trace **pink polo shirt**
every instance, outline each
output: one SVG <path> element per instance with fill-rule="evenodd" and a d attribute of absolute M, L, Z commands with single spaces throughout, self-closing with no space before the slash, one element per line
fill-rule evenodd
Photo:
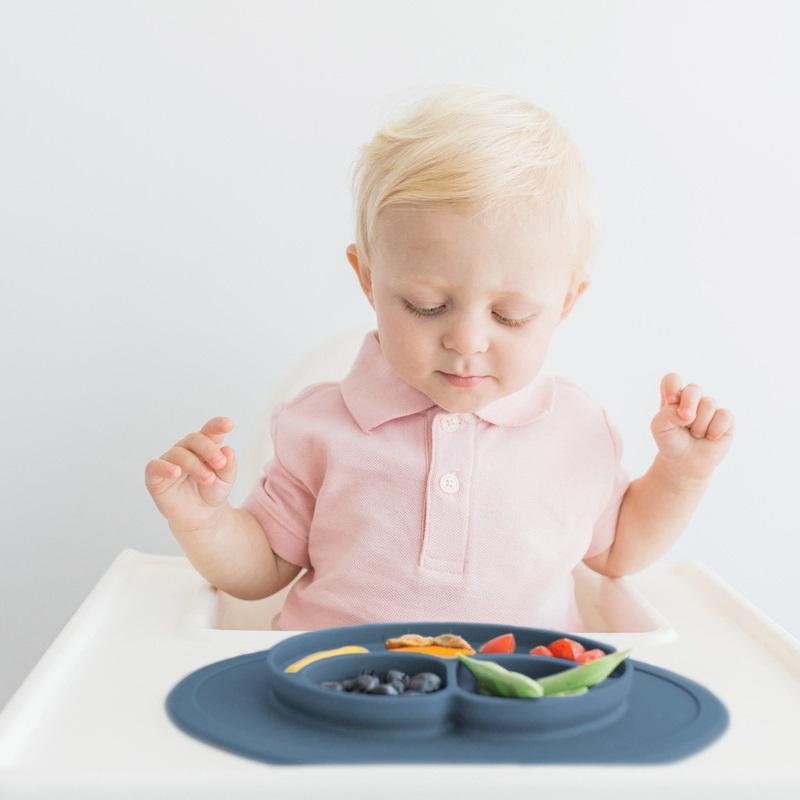
<path fill-rule="evenodd" d="M 276 554 L 307 569 L 290 589 L 281 612 L 272 620 L 273 629 L 302 630 L 381 621 L 427 620 L 488 622 L 578 631 L 584 628 L 575 600 L 572 570 L 581 560 L 606 550 L 613 542 L 620 503 L 630 480 L 620 464 L 621 442 L 602 408 L 569 380 L 540 374 L 527 386 L 472 413 L 450 413 L 401 379 L 385 359 L 375 330 L 367 334 L 351 370 L 341 382 L 314 383 L 274 410 L 270 423 L 275 455 L 242 505 L 256 517 Z"/>

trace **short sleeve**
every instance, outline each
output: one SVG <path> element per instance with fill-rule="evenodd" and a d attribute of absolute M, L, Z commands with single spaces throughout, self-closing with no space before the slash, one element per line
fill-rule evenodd
<path fill-rule="evenodd" d="M 616 534 L 616 527 L 622 500 L 630 483 L 630 479 L 621 464 L 622 444 L 619 434 L 603 410 L 604 417 L 613 445 L 613 460 L 609 465 L 609 470 L 612 475 L 611 487 L 607 503 L 594 524 L 592 540 L 583 558 L 590 558 L 603 552 L 612 545 Z"/>
<path fill-rule="evenodd" d="M 292 443 L 280 434 L 280 415 L 285 406 L 280 406 L 273 411 L 270 425 L 275 457 L 264 465 L 263 472 L 241 506 L 255 517 L 263 529 L 273 551 L 283 559 L 296 565 L 307 568 L 311 566 L 308 553 L 308 538 L 315 505 L 315 496 L 304 482 L 295 474 L 284 466 L 284 461 L 290 460 Z"/>

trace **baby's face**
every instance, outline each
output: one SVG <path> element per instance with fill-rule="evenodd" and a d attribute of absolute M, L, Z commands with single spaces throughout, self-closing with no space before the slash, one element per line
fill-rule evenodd
<path fill-rule="evenodd" d="M 359 263 L 355 245 L 348 246 L 347 255 L 376 314 L 381 348 L 396 373 L 448 412 L 470 412 L 526 386 L 540 371 L 553 331 L 589 283 L 585 280 L 573 287 L 570 274 L 556 239 L 543 222 L 524 214 L 497 216 L 489 220 L 478 214 L 443 206 L 431 209 L 391 207 L 383 210 L 378 218 L 375 249 L 370 265 Z M 451 381 L 447 375 L 478 376 L 473 381 Z"/>

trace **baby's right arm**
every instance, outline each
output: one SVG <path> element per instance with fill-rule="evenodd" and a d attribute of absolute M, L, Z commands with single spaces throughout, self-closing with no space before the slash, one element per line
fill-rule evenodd
<path fill-rule="evenodd" d="M 284 587 L 297 575 L 301 568 L 284 560 L 274 553 L 260 524 L 249 511 L 232 507 L 226 502 L 213 525 L 205 529 L 183 532 L 172 528 L 172 532 L 190 561 L 200 574 L 213 585 L 225 592 L 241 599 L 256 600 L 270 596 Z"/>
<path fill-rule="evenodd" d="M 232 507 L 227 500 L 236 477 L 235 453 L 231 448 L 218 446 L 233 427 L 232 420 L 217 417 L 208 421 L 200 430 L 189 434 L 161 457 L 147 462 L 144 481 L 158 509 L 168 520 L 170 528 L 190 561 L 200 574 L 214 586 L 238 598 L 252 600 L 270 596 L 284 587 L 297 575 L 301 568 L 284 560 L 272 551 L 265 533 L 260 524 L 249 511 Z"/>

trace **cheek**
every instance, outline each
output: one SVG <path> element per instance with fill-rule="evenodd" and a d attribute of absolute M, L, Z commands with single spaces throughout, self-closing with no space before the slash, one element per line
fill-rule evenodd
<path fill-rule="evenodd" d="M 424 324 L 403 309 L 379 309 L 377 316 L 385 353 L 404 374 L 413 373 L 426 365 L 431 360 L 432 340 L 430 332 L 426 332 Z"/>
<path fill-rule="evenodd" d="M 500 367 L 510 379 L 532 377 L 539 370 L 546 354 L 548 342 L 548 331 L 539 329 L 531 331 L 525 335 L 514 338 L 507 348 L 503 348 Z"/>
<path fill-rule="evenodd" d="M 381 319 L 383 326 L 391 333 L 394 345 L 401 348 L 405 345 L 409 349 L 414 349 L 421 337 L 418 323 L 406 310 L 392 306 L 391 309 L 384 312 Z"/>

